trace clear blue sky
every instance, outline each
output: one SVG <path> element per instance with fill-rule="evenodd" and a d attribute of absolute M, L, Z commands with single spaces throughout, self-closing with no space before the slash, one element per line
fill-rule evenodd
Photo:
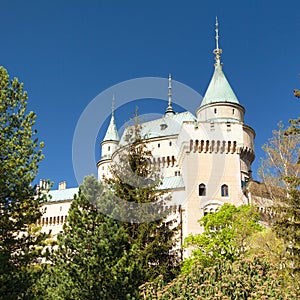
<path fill-rule="evenodd" d="M 115 0 L 97 1 L 26 1 L 2 0 L 0 4 L 0 25 L 1 31 L 0 54 L 0 64 L 6 68 L 12 77 L 16 76 L 25 83 L 25 88 L 29 94 L 29 108 L 37 113 L 37 126 L 39 139 L 45 142 L 45 158 L 40 167 L 39 178 L 52 180 L 56 188 L 59 181 L 66 180 L 69 186 L 77 186 L 72 165 L 72 140 L 76 124 L 83 110 L 94 97 L 104 90 L 122 81 L 139 77 L 167 77 L 171 72 L 174 79 L 188 85 L 203 95 L 207 87 L 213 71 L 214 28 L 215 16 L 219 16 L 220 30 L 220 45 L 223 51 L 224 72 L 242 104 L 246 109 L 246 123 L 253 127 L 257 134 L 255 146 L 257 158 L 254 164 L 254 174 L 259 164 L 259 158 L 262 154 L 261 147 L 270 136 L 278 121 L 299 117 L 300 103 L 293 96 L 293 88 L 300 88 L 300 16 L 300 0 L 279 1 L 255 0 L 213 1 L 209 0 L 179 1 L 130 1 Z M 116 115 L 119 127 L 126 118 L 132 115 L 133 111 L 124 111 Z"/>

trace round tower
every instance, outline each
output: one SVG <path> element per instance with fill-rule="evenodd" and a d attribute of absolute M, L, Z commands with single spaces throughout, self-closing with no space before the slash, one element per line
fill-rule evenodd
<path fill-rule="evenodd" d="M 113 96 L 112 105 L 112 112 L 110 122 L 103 140 L 101 143 L 101 157 L 98 163 L 97 162 L 98 174 L 98 179 L 99 181 L 103 180 L 104 177 L 108 178 L 110 175 L 109 167 L 111 163 L 112 154 L 117 150 L 120 141 L 115 121 L 114 114 L 114 98 Z"/>

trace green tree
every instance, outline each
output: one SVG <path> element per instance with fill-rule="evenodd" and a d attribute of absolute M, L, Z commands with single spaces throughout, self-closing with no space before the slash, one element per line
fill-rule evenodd
<path fill-rule="evenodd" d="M 58 236 L 57 247 L 53 252 L 50 258 L 51 265 L 46 265 L 46 270 L 38 285 L 39 297 L 43 299 L 131 299 L 132 291 L 136 288 L 132 284 L 131 278 L 133 275 L 134 270 L 128 262 L 130 257 L 134 255 L 134 249 L 129 248 L 128 235 L 122 226 L 121 222 L 101 212 L 106 210 L 110 211 L 115 209 L 110 196 L 103 194 L 103 186 L 96 180 L 94 176 L 87 176 L 80 187 L 79 194 L 74 199 L 69 210 L 68 221 L 63 228 L 63 234 Z"/>
<path fill-rule="evenodd" d="M 136 120 L 134 126 L 127 128 L 128 141 L 127 145 L 120 149 L 119 154 L 111 168 L 112 177 L 106 181 L 114 195 L 119 208 L 119 216 L 114 217 L 124 220 L 123 227 L 129 235 L 131 247 L 135 247 L 138 256 L 131 263 L 136 266 L 135 278 L 132 278 L 138 292 L 138 286 L 147 281 L 153 279 L 159 275 L 163 275 L 166 280 L 171 280 L 178 271 L 179 255 L 176 249 L 178 226 L 174 218 L 166 218 L 173 210 L 166 207 L 165 191 L 159 190 L 162 179 L 159 174 L 159 170 L 154 167 L 150 163 L 152 155 L 142 135 L 142 128 Z"/>
<path fill-rule="evenodd" d="M 300 152 L 300 143 L 299 120 L 292 120 L 290 128 L 284 128 L 281 124 L 278 130 L 273 132 L 273 136 L 263 148 L 266 153 L 266 158 L 262 160 L 262 165 L 260 171 L 262 175 L 263 181 L 268 190 L 270 196 L 273 201 L 273 209 L 276 214 L 273 221 L 273 228 L 279 238 L 284 241 L 286 249 L 286 258 L 288 262 L 285 267 L 288 269 L 293 281 L 299 288 L 300 270 L 300 191 L 299 193 L 300 180 L 299 176 L 300 172 L 299 156 Z"/>
<path fill-rule="evenodd" d="M 254 207 L 246 205 L 242 205 L 238 207 L 228 204 L 224 204 L 217 213 L 208 214 L 200 219 L 199 222 L 204 228 L 203 234 L 191 235 L 185 239 L 185 247 L 192 247 L 192 255 L 183 262 L 182 272 L 190 272 L 195 262 L 199 262 L 204 266 L 214 266 L 216 258 L 217 259 L 227 260 L 232 262 L 245 253 L 249 246 L 250 242 L 250 238 L 253 233 L 263 230 L 262 228 L 257 222 L 259 219 L 259 215 Z"/>
<path fill-rule="evenodd" d="M 23 89 L 23 83 L 20 83 L 17 78 L 10 80 L 8 73 L 3 67 L 0 67 L 0 182 L 0 299 L 16 299 L 20 298 L 25 299 L 29 296 L 29 290 L 39 272 L 39 268 L 33 268 L 41 254 L 41 246 L 45 237 L 34 229 L 34 225 L 41 214 L 39 210 L 40 204 L 43 199 L 43 195 L 37 190 L 36 186 L 31 185 L 37 174 L 38 170 L 38 165 L 43 157 L 41 151 L 42 144 L 39 145 L 36 136 L 36 130 L 33 129 L 35 123 L 36 115 L 32 112 L 27 112 L 27 94 Z"/>
<path fill-rule="evenodd" d="M 186 300 L 197 299 L 210 299 L 214 300 L 237 299 L 251 299 L 255 300 L 268 299 L 274 299 L 278 300 L 289 299 L 299 299 L 299 294 L 291 290 L 290 286 L 286 285 L 281 274 L 279 276 L 277 267 L 268 263 L 263 257 L 255 257 L 251 259 L 252 260 L 241 257 L 234 262 L 217 259 L 213 266 L 205 267 L 198 262 L 195 263 L 189 273 L 182 274 L 169 283 L 165 283 L 162 277 L 157 278 L 155 282 L 148 282 L 140 287 L 141 296 L 148 300 L 154 299 L 158 300 L 179 299 Z"/>

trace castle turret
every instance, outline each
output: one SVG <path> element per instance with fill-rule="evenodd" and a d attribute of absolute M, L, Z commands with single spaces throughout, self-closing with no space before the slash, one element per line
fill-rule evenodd
<path fill-rule="evenodd" d="M 99 162 L 97 163 L 98 171 L 98 180 L 102 180 L 104 176 L 105 177 L 109 177 L 109 166 L 111 162 L 111 159 L 112 155 L 117 149 L 120 141 L 115 121 L 114 114 L 114 97 L 113 95 L 112 104 L 112 112 L 110 122 L 103 140 L 101 143 L 101 158 Z"/>
<path fill-rule="evenodd" d="M 235 141 L 240 158 L 240 170 L 242 182 L 247 181 L 251 176 L 251 165 L 255 157 L 254 152 L 254 143 L 255 133 L 252 128 L 244 124 L 244 117 L 245 111 L 244 107 L 240 105 L 239 101 L 228 81 L 223 71 L 223 65 L 221 62 L 222 49 L 219 48 L 219 28 L 218 19 L 216 19 L 216 37 L 216 47 L 214 51 L 215 57 L 214 72 L 202 102 L 196 113 L 198 122 L 210 123 L 212 129 L 216 123 L 222 132 L 221 136 L 225 139 L 233 139 L 233 131 L 236 135 L 236 141 Z M 227 133 L 231 132 L 229 137 Z"/>
<path fill-rule="evenodd" d="M 215 67 L 214 72 L 204 97 L 200 106 L 197 110 L 196 113 L 198 121 L 203 122 L 244 122 L 244 117 L 245 109 L 240 105 L 238 99 L 226 78 L 226 77 L 222 69 L 223 67 L 221 60 L 222 49 L 219 48 L 218 21 L 216 18 L 216 48 L 213 52 L 215 55 Z"/>

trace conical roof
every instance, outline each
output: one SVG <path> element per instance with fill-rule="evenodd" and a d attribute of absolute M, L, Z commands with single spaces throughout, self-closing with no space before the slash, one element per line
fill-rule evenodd
<path fill-rule="evenodd" d="M 219 27 L 218 20 L 216 17 L 216 30 L 215 28 L 216 34 L 215 38 L 216 40 L 216 48 L 213 52 L 215 55 L 215 69 L 213 75 L 206 92 L 201 104 L 202 106 L 213 103 L 224 102 L 228 102 L 232 103 L 239 104 L 239 102 L 229 83 L 226 78 L 224 72 L 223 74 L 221 59 L 222 49 L 219 48 Z"/>
<path fill-rule="evenodd" d="M 107 130 L 105 136 L 103 140 L 103 142 L 108 141 L 115 141 L 119 142 L 119 137 L 115 121 L 113 112 L 111 118 L 111 119 Z"/>
<path fill-rule="evenodd" d="M 229 102 L 239 104 L 239 102 L 235 94 L 226 78 L 224 73 L 223 72 L 221 63 L 217 61 L 215 65 L 215 69 L 213 75 L 206 92 L 201 104 L 201 106 L 203 106 L 211 103 L 224 102 Z"/>

